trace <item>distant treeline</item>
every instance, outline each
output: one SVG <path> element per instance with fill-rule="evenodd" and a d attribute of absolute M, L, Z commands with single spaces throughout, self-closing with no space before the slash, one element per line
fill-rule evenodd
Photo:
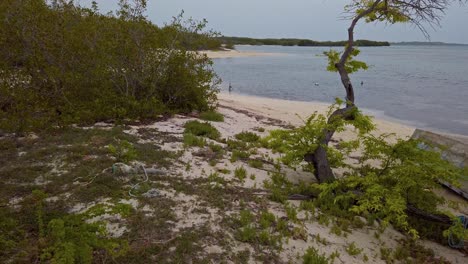
<path fill-rule="evenodd" d="M 269 45 L 292 46 L 345 46 L 347 42 L 345 41 L 317 41 L 306 39 L 283 38 L 279 39 L 270 39 L 272 38 L 264 39 L 259 39 L 243 37 L 228 37 L 224 36 L 219 38 L 222 43 L 229 47 L 235 45 Z M 355 44 L 362 47 L 369 46 L 390 46 L 390 43 L 386 41 L 357 40 L 356 40 Z"/>

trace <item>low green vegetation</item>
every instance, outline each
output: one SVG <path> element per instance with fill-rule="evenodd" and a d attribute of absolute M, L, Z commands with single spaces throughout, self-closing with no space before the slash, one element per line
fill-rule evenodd
<path fill-rule="evenodd" d="M 222 122 L 224 121 L 224 117 L 221 113 L 214 111 L 208 111 L 200 113 L 200 119 L 207 121 Z"/>
<path fill-rule="evenodd" d="M 139 143 L 139 138 L 124 133 L 122 128 L 115 127 L 111 129 L 91 129 L 67 128 L 54 130 L 47 133 L 38 133 L 36 137 L 15 138 L 7 136 L 0 139 L 0 176 L 2 180 L 0 184 L 0 263 L 28 263 L 32 260 L 55 263 L 91 263 L 104 258 L 121 258 L 125 254 L 133 254 L 128 239 L 113 238 L 106 230 L 104 221 L 98 220 L 103 214 L 118 215 L 123 222 L 134 223 L 135 211 L 130 205 L 118 202 L 122 199 L 128 199 L 129 184 L 137 184 L 141 176 L 131 173 L 127 174 L 111 170 L 117 161 L 127 162 L 135 159 L 148 165 L 163 168 L 172 166 L 179 154 L 158 149 L 156 145 Z M 70 213 L 73 206 L 80 204 L 98 203 L 101 198 L 111 199 L 105 204 L 97 204 L 80 212 Z M 132 193 L 139 196 L 148 190 L 155 187 L 152 183 L 145 183 Z M 168 200 L 160 196 L 156 202 L 161 207 L 167 207 Z M 18 199 L 14 207 L 8 205 L 11 199 Z M 161 220 L 171 219 L 166 212 Z M 109 146 L 114 146 L 115 150 L 110 152 Z"/>
<path fill-rule="evenodd" d="M 314 168 L 312 163 L 304 163 L 304 156 L 314 152 L 319 145 L 323 136 L 324 128 L 339 132 L 344 130 L 346 124 L 351 124 L 358 129 L 358 137 L 354 140 L 339 143 L 339 147 L 327 146 L 326 149 L 331 167 L 345 169 L 347 176 L 328 183 L 316 184 L 301 190 L 291 190 L 291 186 L 278 175 L 272 175 L 272 181 L 265 186 L 272 189 L 272 198 L 279 201 L 283 201 L 287 195 L 298 191 L 316 198 L 315 203 L 323 212 L 344 218 L 349 218 L 360 215 L 366 218 L 380 219 L 383 227 L 392 224 L 414 237 L 419 237 L 419 225 L 410 225 L 412 216 L 406 211 L 410 205 L 426 212 L 436 214 L 445 214 L 437 209 L 444 200 L 439 194 L 428 190 L 440 188 L 439 181 L 445 181 L 454 184 L 461 178 L 464 172 L 447 161 L 442 159 L 440 153 L 419 148 L 421 142 L 417 140 L 390 140 L 392 135 L 385 134 L 377 137 L 369 133 L 375 127 L 369 117 L 363 115 L 356 110 L 352 121 L 336 118 L 329 122 L 329 116 L 320 115 L 316 113 L 306 120 L 304 126 L 299 127 L 292 130 L 274 130 L 265 140 L 273 150 L 282 153 L 281 162 L 293 168 L 301 168 L 314 174 Z M 362 150 L 359 165 L 348 164 L 345 159 L 358 149 Z M 466 232 L 454 225 L 451 229 L 452 233 L 457 233 L 462 237 L 466 236 Z M 336 105 L 332 106 L 328 113 L 330 114 L 339 108 L 340 101 Z"/>
<path fill-rule="evenodd" d="M 249 158 L 250 156 L 251 155 L 247 152 L 238 150 L 233 150 L 232 153 L 230 161 L 233 162 L 235 162 L 239 160 L 245 160 Z"/>
<path fill-rule="evenodd" d="M 356 242 L 354 242 L 350 243 L 346 248 L 346 252 L 350 255 L 353 256 L 358 255 L 362 253 L 363 249 L 357 247 L 355 243 Z"/>
<path fill-rule="evenodd" d="M 302 258 L 303 262 L 301 263 L 306 264 L 328 264 L 330 263 L 327 257 L 323 255 L 319 254 L 318 250 L 312 247 L 309 247 L 306 251 Z"/>
<path fill-rule="evenodd" d="M 234 174 L 235 177 L 242 182 L 244 182 L 244 181 L 247 177 L 247 172 L 245 168 L 243 167 L 239 167 L 235 169 Z"/>
<path fill-rule="evenodd" d="M 257 169 L 263 168 L 263 162 L 261 160 L 253 159 L 251 161 L 250 159 L 248 163 L 249 165 L 250 166 L 254 168 L 258 168 Z"/>
<path fill-rule="evenodd" d="M 204 147 L 206 144 L 206 140 L 203 138 L 196 136 L 191 133 L 184 133 L 183 138 L 184 146 L 187 147 Z"/>
<path fill-rule="evenodd" d="M 116 144 L 115 145 L 111 144 L 108 147 L 110 154 L 116 158 L 116 161 L 121 162 L 128 163 L 131 161 L 135 160 L 137 157 L 137 152 L 134 146 L 129 142 L 125 140 L 118 140 Z"/>
<path fill-rule="evenodd" d="M 235 135 L 235 138 L 241 141 L 249 143 L 258 142 L 260 138 L 258 135 L 252 132 L 242 132 L 240 133 Z"/>
<path fill-rule="evenodd" d="M 194 120 L 195 121 L 190 121 L 185 124 L 184 127 L 185 128 L 184 133 L 187 134 L 192 134 L 196 136 L 200 136 L 209 138 L 210 139 L 217 140 L 219 139 L 221 135 L 219 131 L 209 123 L 202 123 L 198 121 Z"/>
<path fill-rule="evenodd" d="M 255 247 L 267 247 L 273 249 L 281 249 L 283 239 L 291 236 L 291 234 L 287 227 L 287 224 L 284 220 L 277 218 L 271 213 L 267 211 L 263 211 L 256 215 L 247 210 L 242 210 L 237 218 L 232 219 L 232 224 L 234 228 L 236 228 L 235 238 L 240 241 L 252 244 Z"/>

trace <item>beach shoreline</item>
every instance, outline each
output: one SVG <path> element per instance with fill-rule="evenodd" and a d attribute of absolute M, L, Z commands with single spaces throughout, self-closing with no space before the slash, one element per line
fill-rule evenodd
<path fill-rule="evenodd" d="M 258 52 L 250 51 L 226 50 L 214 51 L 212 50 L 208 50 L 204 51 L 200 51 L 201 54 L 206 54 L 209 58 L 213 59 L 232 58 L 251 57 L 272 56 L 276 56 L 283 55 L 285 54 L 277 53 Z"/>
<path fill-rule="evenodd" d="M 245 110 L 254 113 L 270 118 L 285 121 L 294 126 L 298 126 L 302 125 L 305 119 L 315 112 L 325 114 L 332 102 L 326 103 L 315 101 L 297 101 L 264 97 L 224 92 L 219 92 L 218 97 L 219 105 Z M 413 126 L 385 118 L 381 116 L 374 116 L 372 110 L 363 109 L 364 114 L 371 116 L 377 127 L 375 133 L 379 134 L 388 133 L 393 133 L 399 138 L 406 138 L 411 137 L 417 126 Z M 344 139 L 350 138 L 352 134 L 344 132 Z"/>

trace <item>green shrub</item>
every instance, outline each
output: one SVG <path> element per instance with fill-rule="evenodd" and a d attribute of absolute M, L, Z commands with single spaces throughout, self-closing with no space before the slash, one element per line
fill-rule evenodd
<path fill-rule="evenodd" d="M 304 157 L 314 152 L 321 143 L 324 130 L 344 131 L 347 125 L 353 125 L 358 131 L 357 139 L 340 143 L 338 148 L 331 144 L 325 148 L 331 168 L 338 168 L 347 170 L 345 177 L 316 185 L 319 190 L 318 198 L 315 203 L 322 211 L 332 215 L 348 218 L 358 215 L 382 219 L 382 224 L 384 228 L 390 223 L 396 227 L 404 230 L 414 238 L 418 238 L 420 227 L 411 223 L 407 208 L 409 204 L 425 212 L 440 214 L 437 207 L 445 200 L 436 192 L 430 191 L 441 187 L 438 182 L 443 181 L 456 185 L 463 174 L 463 170 L 442 159 L 440 153 L 421 149 L 422 141 L 411 139 L 395 139 L 394 135 L 386 134 L 375 136 L 371 133 L 375 126 L 371 121 L 370 117 L 364 115 L 357 109 L 352 113 L 354 120 L 335 118 L 330 122 L 331 113 L 339 109 L 342 103 L 338 99 L 337 103 L 329 108 L 328 116 L 315 113 L 305 121 L 305 125 L 289 130 L 273 130 L 265 140 L 272 149 L 283 154 L 280 160 L 285 164 L 296 169 L 301 168 L 307 171 L 314 172 L 313 163 L 304 163 Z M 348 158 L 359 149 L 360 153 L 359 166 L 348 164 Z M 465 236 L 460 228 L 451 228 L 457 236 Z M 278 189 L 275 185 L 269 186 Z"/>
<path fill-rule="evenodd" d="M 213 152 L 218 153 L 223 153 L 223 146 L 222 146 L 218 144 L 210 143 L 208 146 Z"/>
<path fill-rule="evenodd" d="M 240 150 L 244 151 L 249 149 L 250 148 L 247 144 L 246 142 L 234 140 L 229 139 L 226 143 L 229 149 L 232 150 Z"/>
<path fill-rule="evenodd" d="M 201 136 L 209 138 L 215 140 L 219 139 L 221 135 L 219 131 L 209 123 L 199 123 L 201 122 L 194 120 L 196 121 L 191 121 L 187 122 L 184 126 L 185 130 L 184 133 L 189 133 L 197 136 Z"/>
<path fill-rule="evenodd" d="M 258 168 L 257 169 L 263 168 L 263 162 L 259 160 L 253 159 L 254 160 L 249 160 L 248 164 L 252 167 L 254 168 Z"/>
<path fill-rule="evenodd" d="M 242 182 L 246 179 L 247 175 L 247 172 L 245 168 L 243 167 L 239 167 L 235 169 L 234 173 L 236 178 L 240 180 Z"/>
<path fill-rule="evenodd" d="M 314 247 L 309 247 L 306 252 L 303 256 L 302 258 L 303 260 L 303 264 L 327 264 L 329 263 L 328 259 L 324 255 L 320 255 L 317 249 L 313 248 Z"/>
<path fill-rule="evenodd" d="M 108 146 L 108 149 L 111 155 L 115 157 L 118 162 L 122 162 L 127 163 L 136 159 L 138 156 L 137 152 L 135 148 L 131 143 L 126 140 L 118 140 L 116 145 L 112 145 L 112 144 Z"/>
<path fill-rule="evenodd" d="M 239 160 L 244 160 L 249 158 L 250 156 L 251 155 L 247 152 L 238 150 L 233 150 L 230 161 L 233 162 L 235 162 Z"/>
<path fill-rule="evenodd" d="M 32 195 L 33 203 L 32 207 L 35 207 L 40 255 L 41 262 L 48 263 L 93 263 L 95 253 L 99 251 L 105 252 L 114 258 L 125 254 L 128 249 L 128 244 L 125 240 L 109 238 L 106 232 L 105 224 L 101 222 L 88 223 L 89 215 L 103 215 L 106 211 L 101 208 L 103 206 L 95 206 L 91 212 L 86 212 L 82 214 L 69 214 L 54 218 L 45 225 L 46 216 L 44 207 L 46 195 L 43 191 L 35 190 Z M 121 204 L 111 209 L 115 213 L 128 212 L 128 205 Z M 125 213 L 121 216 L 129 216 Z"/>
<path fill-rule="evenodd" d="M 235 135 L 235 138 L 241 141 L 246 142 L 252 143 L 254 142 L 258 142 L 260 138 L 258 135 L 252 132 L 242 132 L 240 133 Z"/>
<path fill-rule="evenodd" d="M 355 243 L 356 242 L 353 242 L 347 246 L 346 251 L 349 255 L 353 256 L 358 255 L 362 253 L 363 249 L 357 247 Z"/>
<path fill-rule="evenodd" d="M 186 147 L 204 147 L 206 144 L 206 140 L 203 138 L 198 137 L 190 133 L 184 133 L 183 139 L 185 148 Z"/>
<path fill-rule="evenodd" d="M 200 119 L 208 121 L 221 122 L 225 121 L 224 120 L 224 116 L 221 114 L 215 111 L 205 111 L 207 112 L 202 112 L 200 115 Z"/>

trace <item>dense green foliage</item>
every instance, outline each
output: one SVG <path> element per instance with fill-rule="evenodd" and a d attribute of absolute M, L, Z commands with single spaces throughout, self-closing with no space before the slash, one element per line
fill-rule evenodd
<path fill-rule="evenodd" d="M 301 166 L 308 170 L 313 171 L 313 166 L 303 161 L 305 154 L 312 153 L 320 144 L 324 129 L 332 129 L 339 132 L 344 130 L 347 124 L 353 125 L 359 132 L 354 140 L 340 142 L 335 145 L 325 146 L 330 160 L 331 168 L 344 170 L 343 177 L 331 183 L 324 183 L 316 186 L 320 191 L 318 198 L 318 203 L 323 210 L 338 213 L 342 215 L 361 215 L 367 218 L 380 218 L 384 226 L 390 223 L 406 231 L 415 237 L 419 236 L 417 230 L 408 221 L 407 206 L 411 205 L 430 213 L 439 213 L 436 207 L 444 201 L 443 197 L 432 191 L 441 187 L 438 181 L 445 181 L 456 185 L 464 172 L 447 161 L 442 159 L 439 152 L 423 150 L 419 147 L 422 142 L 415 140 L 394 139 L 393 135 L 374 136 L 370 132 L 374 126 L 369 118 L 356 111 L 354 120 L 346 121 L 340 118 L 329 119 L 331 114 L 338 105 L 334 105 L 329 112 L 329 116 L 314 114 L 308 119 L 303 126 L 290 130 L 282 130 L 272 131 L 270 136 L 266 140 L 270 147 L 282 154 L 281 161 L 294 168 Z M 354 162 L 350 154 L 360 150 L 359 162 Z M 460 228 L 453 228 L 453 231 L 460 231 Z"/>
<path fill-rule="evenodd" d="M 354 48 L 351 52 L 351 53 L 347 58 L 346 62 L 345 63 L 345 69 L 348 74 L 354 73 L 360 70 L 366 70 L 368 69 L 368 65 L 364 62 L 353 59 L 360 54 L 360 50 L 356 48 Z M 332 50 L 324 52 L 324 55 L 328 57 L 328 60 L 327 71 L 333 72 L 337 72 L 338 71 L 335 65 L 339 62 L 342 53 L 335 50 Z"/>
<path fill-rule="evenodd" d="M 162 28 L 155 26 L 144 17 L 146 1 L 138 0 L 134 2 L 120 0 L 120 9 L 114 14 L 99 14 L 96 4 L 91 8 L 84 8 L 68 1 L 22 0 L 4 0 L 0 5 L 0 129 L 10 131 L 24 131 L 56 125 L 62 126 L 72 123 L 91 123 L 102 120 L 121 120 L 127 118 L 150 119 L 167 112 L 188 112 L 193 110 L 208 111 L 216 98 L 218 80 L 211 67 L 212 63 L 210 59 L 193 51 L 202 48 L 216 48 L 221 44 L 208 44 L 216 33 L 203 31 L 207 21 L 199 23 L 189 20 L 184 22 L 181 15 Z"/>
<path fill-rule="evenodd" d="M 224 116 L 220 113 L 215 111 L 208 111 L 200 113 L 200 119 L 208 121 L 221 122 L 225 121 L 224 120 Z"/>
<path fill-rule="evenodd" d="M 196 121 L 190 121 L 185 124 L 184 127 L 185 128 L 184 133 L 187 133 L 192 134 L 196 136 L 201 136 L 209 138 L 215 140 L 219 139 L 221 135 L 219 131 L 214 127 L 210 124 L 206 122 L 207 123 L 202 123 L 198 121 L 194 120 Z"/>
<path fill-rule="evenodd" d="M 268 45 L 291 46 L 324 46 L 328 47 L 335 46 L 345 46 L 347 42 L 345 41 L 317 41 L 306 39 L 283 38 L 279 39 L 259 39 L 243 37 L 227 37 L 223 36 L 218 38 L 221 42 L 227 45 Z M 372 46 L 390 46 L 390 43 L 385 41 L 383 42 L 379 41 L 363 40 L 356 40 L 355 42 L 357 46 L 363 46 L 361 47 Z"/>

